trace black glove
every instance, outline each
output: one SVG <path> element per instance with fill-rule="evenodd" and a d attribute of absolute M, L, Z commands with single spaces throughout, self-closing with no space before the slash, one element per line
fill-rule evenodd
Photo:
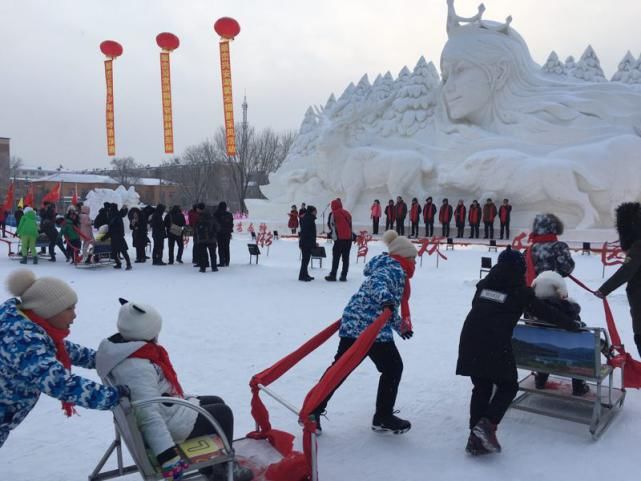
<path fill-rule="evenodd" d="M 131 398 L 131 392 L 128 386 L 126 385 L 116 385 L 115 387 L 117 390 L 120 398 Z"/>
<path fill-rule="evenodd" d="M 411 330 L 401 334 L 400 333 L 400 337 L 405 340 L 406 340 L 410 339 L 413 335 L 413 331 Z"/>

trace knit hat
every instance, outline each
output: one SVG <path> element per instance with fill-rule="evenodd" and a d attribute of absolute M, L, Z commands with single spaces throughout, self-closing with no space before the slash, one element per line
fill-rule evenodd
<path fill-rule="evenodd" d="M 543 271 L 533 281 L 531 287 L 534 289 L 536 297 L 542 299 L 566 299 L 568 296 L 568 291 L 565 281 L 561 275 L 554 271 Z"/>
<path fill-rule="evenodd" d="M 505 263 L 510 264 L 521 269 L 524 274 L 526 270 L 526 266 L 525 257 L 518 251 L 512 250 L 511 246 L 507 246 L 507 247 L 498 257 L 498 263 Z"/>
<path fill-rule="evenodd" d="M 416 248 L 412 242 L 404 236 L 399 236 L 397 232 L 393 230 L 388 230 L 383 235 L 382 240 L 388 247 L 390 255 L 397 255 L 403 257 L 416 257 L 418 253 Z"/>
<path fill-rule="evenodd" d="M 131 302 L 124 299 L 120 298 L 121 307 L 118 316 L 117 327 L 119 332 L 126 341 L 151 341 L 159 336 L 162 325 L 162 319 L 160 313 L 150 305 Z"/>
<path fill-rule="evenodd" d="M 26 269 L 21 269 L 13 272 L 9 275 L 6 281 L 8 290 L 11 294 L 20 298 L 21 302 L 20 308 L 34 311 L 37 315 L 45 319 L 49 319 L 76 304 L 78 299 L 75 291 L 65 282 L 59 279 L 51 277 L 46 277 L 36 278 L 35 274 L 31 271 Z"/>

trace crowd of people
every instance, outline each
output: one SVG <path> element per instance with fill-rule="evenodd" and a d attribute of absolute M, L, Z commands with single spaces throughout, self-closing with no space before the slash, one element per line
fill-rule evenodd
<path fill-rule="evenodd" d="M 13 297 L 0 306 L 0 354 L 0 447 L 33 408 L 41 392 L 62 400 L 65 413 L 73 414 L 75 404 L 94 409 L 112 409 L 124 396 L 135 400 L 161 396 L 179 397 L 200 405 L 218 419 L 226 434 L 233 436 L 233 417 L 230 409 L 219 396 L 186 396 L 165 349 L 157 342 L 163 319 L 153 306 L 122 299 L 117 321 L 117 333 L 102 342 L 97 352 L 65 340 L 75 316 L 76 294 L 65 282 L 52 278 L 38 278 L 29 270 L 17 270 L 8 276 L 7 286 Z M 559 240 L 564 224 L 553 213 L 535 216 L 529 245 L 524 254 L 507 246 L 487 276 L 478 283 L 460 336 L 456 374 L 472 378 L 467 452 L 474 456 L 501 452 L 496 430 L 518 390 L 517 369 L 511 343 L 512 331 L 521 318 L 552 323 L 563 329 L 576 331 L 582 329 L 579 304 L 568 298 L 564 278 L 571 274 L 575 266 L 567 244 Z M 387 251 L 370 259 L 364 270 L 365 279 L 345 307 L 340 321 L 338 349 L 333 361 L 337 363 L 368 327 L 381 318 L 385 323 L 366 354 L 380 373 L 372 430 L 401 434 L 411 429 L 411 422 L 397 416 L 394 407 L 403 369 L 402 359 L 394 341 L 394 331 L 405 341 L 413 336 L 410 307 L 411 284 L 418 250 L 409 238 L 389 228 L 381 237 Z M 176 451 L 176 444 L 189 437 L 205 433 L 207 429 L 201 417 L 175 406 L 159 412 L 149 409 L 139 413 L 142 434 L 167 479 L 178 480 L 186 467 Z M 639 306 L 639 288 L 641 280 L 641 203 L 626 203 L 616 209 L 617 228 L 626 259 L 618 271 L 594 293 L 601 299 L 626 282 L 634 329 L 634 338 L 641 355 L 641 316 Z M 173 208 L 163 218 L 164 206 L 133 212 L 109 204 L 97 215 L 113 235 L 120 236 L 120 223 L 128 215 L 142 226 L 149 216 L 154 240 L 166 238 L 167 232 L 179 238 L 178 230 L 170 231 L 181 211 Z M 224 202 L 211 215 L 204 204 L 194 205 L 187 224 L 195 227 L 198 266 L 202 268 L 208 263 L 215 269 L 217 260 L 209 249 L 228 219 Z M 341 280 L 346 277 L 349 263 L 344 251 L 351 242 L 351 215 L 343 208 L 340 199 L 333 200 L 328 225 L 336 247 L 328 281 L 335 281 L 342 260 Z M 316 243 L 316 208 L 310 205 L 298 213 L 302 260 L 299 280 L 310 281 L 306 263 Z M 102 378 L 112 378 L 114 387 L 100 385 L 71 373 L 71 365 L 97 368 Z M 333 394 L 329 394 L 314 410 L 317 434 L 321 434 L 321 419 Z M 590 388 L 583 380 L 572 380 L 573 396 L 584 396 Z M 235 465 L 233 478 L 239 481 L 251 480 L 251 471 Z M 536 373 L 536 388 L 546 388 L 547 373 Z M 221 473 L 209 470 L 203 473 L 211 480 L 220 479 Z M 154 262 L 162 262 L 162 247 L 154 248 Z M 68 212 L 66 217 L 73 223 L 74 215 Z M 121 244 L 113 247 L 123 254 Z"/>
<path fill-rule="evenodd" d="M 129 223 L 132 242 L 135 252 L 134 263 L 145 263 L 149 258 L 146 252 L 147 246 L 152 246 L 152 265 L 159 266 L 181 264 L 187 237 L 193 237 L 192 259 L 194 267 L 205 273 L 210 266 L 212 271 L 218 271 L 218 267 L 228 267 L 230 262 L 230 245 L 234 222 L 233 215 L 228 211 L 226 202 L 220 202 L 214 210 L 203 203 L 194 204 L 185 217 L 179 205 L 174 205 L 167 213 L 165 204 L 141 207 L 119 208 L 117 204 L 105 202 L 93 220 L 88 206 L 81 203 L 69 206 L 64 215 L 57 213 L 55 203 L 44 202 L 38 217 L 32 207 L 19 208 L 15 214 L 17 226 L 16 233 L 21 242 L 21 263 L 26 265 L 30 258 L 34 264 L 38 264 L 39 254 L 45 255 L 46 247 L 41 243 L 40 253 L 36 248 L 36 241 L 44 236 L 48 245 L 49 262 L 56 262 L 56 246 L 68 262 L 89 264 L 100 262 L 93 252 L 96 242 L 109 242 L 114 268 L 121 269 L 124 261 L 125 270 L 132 270 L 132 262 L 128 253 L 129 247 L 125 234 L 125 218 Z M 164 262 L 165 245 L 168 252 L 168 262 Z"/>

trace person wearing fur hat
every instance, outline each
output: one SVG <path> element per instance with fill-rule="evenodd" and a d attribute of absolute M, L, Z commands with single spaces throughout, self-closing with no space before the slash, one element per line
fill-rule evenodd
<path fill-rule="evenodd" d="M 568 297 L 568 291 L 564 278 L 556 272 L 552 271 L 544 271 L 536 277 L 532 283 L 532 287 L 537 298 L 542 300 L 547 304 L 563 312 L 574 320 L 575 326 L 585 327 L 585 324 L 581 322 L 580 315 L 581 308 L 580 305 Z M 590 390 L 588 385 L 584 380 L 578 379 L 572 379 L 572 394 L 576 396 L 585 396 Z M 537 372 L 535 376 L 535 386 L 539 389 L 544 389 L 549 376 L 549 373 Z M 532 319 L 549 324 L 553 324 L 555 320 L 539 317 L 541 316 L 528 316 Z"/>
<path fill-rule="evenodd" d="M 554 214 L 549 213 L 536 215 L 533 222 L 532 231 L 529 237 L 530 247 L 529 246 L 526 253 L 527 271 L 527 285 L 531 285 L 533 279 L 543 271 L 554 271 L 565 277 L 571 274 L 575 266 L 569 247 L 566 243 L 558 240 L 558 236 L 562 235 L 564 230 L 563 222 Z"/>
<path fill-rule="evenodd" d="M 76 316 L 77 295 L 65 281 L 50 277 L 37 277 L 29 270 L 23 269 L 12 272 L 7 279 L 7 288 L 14 297 L 4 302 L 0 307 L 0 404 L 0 448 L 6 440 L 10 431 L 16 428 L 32 410 L 42 393 L 61 400 L 64 413 L 69 417 L 75 412 L 74 405 L 92 409 L 109 410 L 117 405 L 121 397 L 127 395 L 128 389 L 123 386 L 110 387 L 101 385 L 71 373 L 71 366 L 75 365 L 90 369 L 95 368 L 95 351 L 71 342 L 65 339 Z"/>
<path fill-rule="evenodd" d="M 484 279 L 478 282 L 471 309 L 466 318 L 460 335 L 459 352 L 456 374 L 470 377 L 473 385 L 470 407 L 469 434 L 466 450 L 469 454 L 476 455 L 502 451 L 496 436 L 497 427 L 518 391 L 517 370 L 512 348 L 512 332 L 525 309 L 540 318 L 554 320 L 555 324 L 570 329 L 577 328 L 572 317 L 538 299 L 532 289 L 525 285 L 525 256 L 509 247 L 498 256 L 498 262 Z"/>
<path fill-rule="evenodd" d="M 622 265 L 609 279 L 605 281 L 595 293 L 600 298 L 604 298 L 627 282 L 626 292 L 633 324 L 634 341 L 641 356 L 641 203 L 635 202 L 633 203 L 624 203 L 616 208 L 616 227 L 619 235 L 620 245 L 626 256 Z"/>
<path fill-rule="evenodd" d="M 207 410 L 218 422 L 229 440 L 233 440 L 233 413 L 219 396 L 192 396 L 185 394 L 165 348 L 159 344 L 158 339 L 162 326 L 162 316 L 152 305 L 119 299 L 121 305 L 118 315 L 117 325 L 118 333 L 101 342 L 96 357 L 96 366 L 101 379 L 108 379 L 118 384 L 128 384 L 131 389 L 131 400 L 135 401 L 164 396 L 184 399 Z M 136 416 L 145 442 L 156 458 L 166 479 L 178 480 L 187 466 L 179 455 L 177 444 L 187 439 L 213 433 L 212 428 L 208 421 L 196 411 L 180 404 L 153 404 L 137 409 Z M 234 480 L 239 481 L 249 481 L 253 476 L 250 470 L 235 465 Z M 224 479 L 224 465 L 214 469 L 210 468 L 202 472 L 211 480 Z"/>
<path fill-rule="evenodd" d="M 29 254 L 33 257 L 33 263 L 38 264 L 38 254 L 36 250 L 36 242 L 38 235 L 38 226 L 35 211 L 30 207 L 26 207 L 24 210 L 24 214 L 20 221 L 15 234 L 21 239 L 21 250 L 22 258 L 19 262 L 26 265 Z"/>
<path fill-rule="evenodd" d="M 334 363 L 339 360 L 363 332 L 370 325 L 387 309 L 391 312 L 391 317 L 381 330 L 367 354 L 381 374 L 378 387 L 375 412 L 372 422 L 372 430 L 380 432 L 393 432 L 397 434 L 407 432 L 411 427 L 411 423 L 394 415 L 394 408 L 403 368 L 403 363 L 393 338 L 393 329 L 404 339 L 410 339 L 413 334 L 409 307 L 410 281 L 414 273 L 417 250 L 410 240 L 391 229 L 383 233 L 382 240 L 387 245 L 389 252 L 373 257 L 365 267 L 364 274 L 366 278 L 345 307 L 340 323 L 338 349 L 334 359 Z M 320 419 L 333 393 L 331 393 L 314 411 L 317 423 L 317 431 L 320 432 Z M 401 312 L 400 317 L 398 311 L 399 305 Z"/>

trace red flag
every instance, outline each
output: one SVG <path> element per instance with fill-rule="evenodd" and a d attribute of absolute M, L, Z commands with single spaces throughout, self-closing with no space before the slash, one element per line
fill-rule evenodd
<path fill-rule="evenodd" d="M 58 201 L 60 197 L 61 182 L 60 182 L 56 185 L 55 185 L 51 191 L 43 197 L 42 201 L 43 205 L 45 201 L 48 201 L 54 203 Z"/>
<path fill-rule="evenodd" d="M 10 212 L 12 208 L 14 200 L 14 184 L 12 181 L 7 191 L 6 197 L 3 206 L 3 211 L 6 212 Z"/>
<path fill-rule="evenodd" d="M 72 199 L 72 203 L 73 205 L 77 205 L 78 203 L 77 188 L 77 184 L 75 187 L 74 193 Z"/>
<path fill-rule="evenodd" d="M 33 207 L 34 203 L 34 202 L 33 182 L 29 187 L 28 191 L 24 199 L 24 207 L 28 206 Z"/>

